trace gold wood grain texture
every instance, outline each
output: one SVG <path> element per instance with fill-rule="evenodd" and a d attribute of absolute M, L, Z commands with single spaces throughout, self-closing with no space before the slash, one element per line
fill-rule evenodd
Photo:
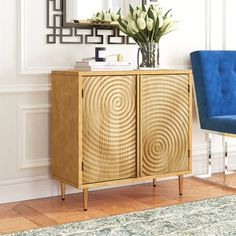
<path fill-rule="evenodd" d="M 78 97 L 79 93 L 78 86 L 78 76 L 66 76 L 66 78 L 62 75 L 52 75 L 52 91 L 51 95 L 52 111 L 51 124 L 52 130 L 51 141 L 52 163 L 52 175 L 63 180 L 64 178 L 68 182 L 75 186 L 78 186 L 78 174 L 79 170 L 78 165 L 78 155 L 79 151 L 78 149 L 79 141 L 78 128 L 79 120 L 78 122 L 79 116 L 78 105 L 80 100 Z"/>
<path fill-rule="evenodd" d="M 142 158 L 142 175 L 146 176 L 188 170 L 189 168 L 188 162 L 189 134 L 189 95 L 188 90 L 189 80 L 188 75 L 147 75 L 142 77 Z"/>
<path fill-rule="evenodd" d="M 117 179 L 132 178 L 137 176 L 136 169 L 136 147 L 137 149 L 136 136 L 136 80 L 136 76 L 116 76 L 103 76 L 83 77 L 83 89 L 84 93 L 83 104 L 83 168 L 83 184 L 93 183 Z"/>

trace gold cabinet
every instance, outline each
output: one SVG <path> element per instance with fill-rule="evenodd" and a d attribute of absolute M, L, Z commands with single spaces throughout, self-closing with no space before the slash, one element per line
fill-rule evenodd
<path fill-rule="evenodd" d="M 191 76 L 191 70 L 156 70 L 146 71 L 138 70 L 133 71 L 91 72 L 69 71 L 52 72 L 52 117 L 51 121 L 52 129 L 51 141 L 52 159 L 52 175 L 61 182 L 62 200 L 65 196 L 65 183 L 84 190 L 84 209 L 87 209 L 89 187 L 126 183 L 136 181 L 175 175 L 179 176 L 179 190 L 182 195 L 183 175 L 191 172 Z"/>

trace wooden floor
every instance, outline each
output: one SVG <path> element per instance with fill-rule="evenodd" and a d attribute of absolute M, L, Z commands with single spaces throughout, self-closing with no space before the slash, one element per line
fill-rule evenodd
<path fill-rule="evenodd" d="M 176 204 L 191 201 L 226 195 L 236 193 L 236 189 L 225 188 L 219 185 L 210 183 L 207 181 L 198 179 L 194 177 L 184 179 L 184 192 L 183 196 L 178 196 L 178 189 L 177 180 L 158 182 L 157 188 L 153 188 L 151 183 L 146 184 L 95 191 L 89 193 L 89 207 L 87 212 L 83 212 L 82 198 L 82 194 L 75 194 L 67 195 L 65 201 L 61 201 L 60 196 L 56 197 L 5 204 L 0 205 L 0 233 L 11 232 L 46 226 L 50 226 L 55 224 L 81 220 L 110 215 L 156 207 Z M 222 179 L 222 176 L 216 176 L 216 179 Z"/>

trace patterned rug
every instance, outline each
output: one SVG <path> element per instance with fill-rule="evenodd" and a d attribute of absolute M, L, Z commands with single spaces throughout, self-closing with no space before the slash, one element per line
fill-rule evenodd
<path fill-rule="evenodd" d="M 219 235 L 228 235 L 226 236 L 236 235 L 236 195 L 231 195 L 229 196 L 221 197 L 175 205 L 166 207 L 162 207 L 117 215 L 78 222 L 69 223 L 43 228 L 21 232 L 10 234 L 3 234 L 10 236 L 51 236 L 55 235 L 60 236 L 73 236 L 77 235 L 82 236 L 132 236 L 137 235 L 141 236 L 182 235 L 206 236 Z"/>

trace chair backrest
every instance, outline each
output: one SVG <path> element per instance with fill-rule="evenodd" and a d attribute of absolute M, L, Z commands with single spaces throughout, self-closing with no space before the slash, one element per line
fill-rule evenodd
<path fill-rule="evenodd" d="M 236 115 L 236 51 L 225 51 L 204 50 L 192 52 L 190 55 L 192 65 L 192 69 L 194 80 L 195 90 L 200 121 L 202 128 L 209 117 L 231 115 Z"/>

